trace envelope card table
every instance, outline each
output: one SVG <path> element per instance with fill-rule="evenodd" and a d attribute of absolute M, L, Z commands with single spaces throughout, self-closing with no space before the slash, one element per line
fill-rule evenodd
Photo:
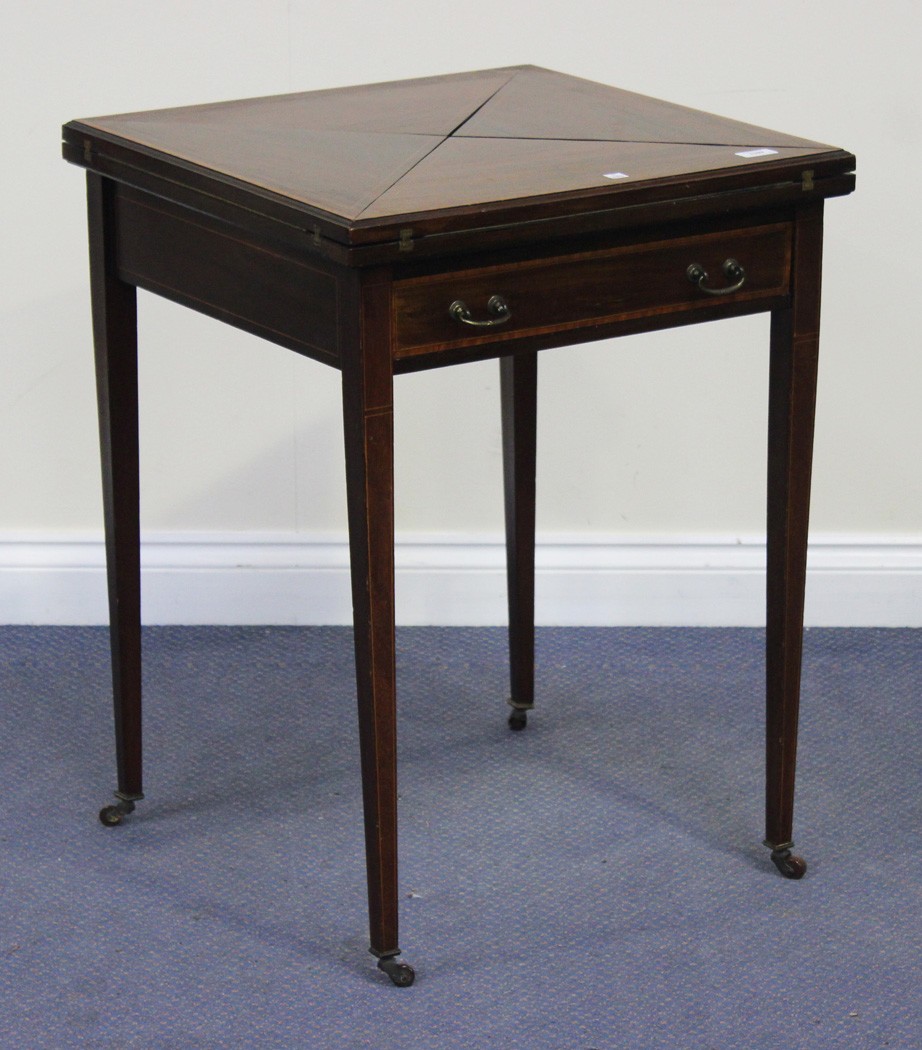
<path fill-rule="evenodd" d="M 92 306 L 103 470 L 118 782 L 115 803 L 101 811 L 103 824 L 118 825 L 142 797 L 140 596 L 136 288 L 153 292 L 341 370 L 371 951 L 396 985 L 409 985 L 415 974 L 398 947 L 396 704 L 394 625 L 393 379 L 402 373 L 490 358 L 500 361 L 508 577 L 512 729 L 522 729 L 534 702 L 534 557 L 537 358 L 541 349 L 765 311 L 771 313 L 767 527 L 767 732 L 766 845 L 783 876 L 800 878 L 806 864 L 792 853 L 792 822 L 820 299 L 823 201 L 853 191 L 854 156 L 840 149 L 535 67 L 525 66 L 72 121 L 64 127 L 64 157 L 87 169 Z"/>

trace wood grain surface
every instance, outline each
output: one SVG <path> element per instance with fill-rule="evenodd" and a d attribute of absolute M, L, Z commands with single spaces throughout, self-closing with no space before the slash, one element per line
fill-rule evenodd
<path fill-rule="evenodd" d="M 517 67 L 79 120 L 64 126 L 65 156 L 105 175 L 143 187 L 164 178 L 227 204 L 233 194 L 250 210 L 275 216 L 288 207 L 292 224 L 319 229 L 325 239 L 350 244 L 411 239 L 518 220 L 516 208 L 543 205 L 564 213 L 632 207 L 649 187 L 676 187 L 684 197 L 683 179 L 713 175 L 701 192 L 723 192 L 750 185 L 785 187 L 815 167 L 818 182 L 853 170 L 854 157 L 833 147 L 533 66 Z"/>

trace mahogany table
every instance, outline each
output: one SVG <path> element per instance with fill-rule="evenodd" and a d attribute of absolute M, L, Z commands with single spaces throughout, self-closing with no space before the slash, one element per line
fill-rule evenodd
<path fill-rule="evenodd" d="M 493 357 L 500 360 L 508 567 L 512 729 L 522 729 L 533 703 L 536 352 L 544 348 L 763 311 L 771 312 L 768 477 L 766 845 L 783 876 L 800 878 L 806 866 L 791 850 L 809 496 L 818 343 L 823 199 L 853 191 L 854 156 L 842 150 L 538 68 L 522 66 L 416 80 L 73 121 L 64 127 L 64 157 L 87 168 L 91 282 L 104 488 L 118 781 L 117 802 L 99 814 L 106 825 L 119 824 L 142 796 L 140 598 L 136 287 L 154 292 L 341 370 L 371 945 L 380 966 L 398 986 L 413 983 L 413 969 L 398 959 L 396 736 L 393 534 L 393 377 L 401 373 Z"/>

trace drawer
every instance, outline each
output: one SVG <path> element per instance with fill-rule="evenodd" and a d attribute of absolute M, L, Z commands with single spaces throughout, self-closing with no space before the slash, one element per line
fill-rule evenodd
<path fill-rule="evenodd" d="M 789 223 L 782 223 L 606 249 L 405 279 L 393 283 L 396 358 L 446 349 L 607 324 L 639 317 L 727 305 L 786 294 L 790 272 L 791 234 Z M 483 327 L 467 324 L 450 312 L 453 303 L 462 303 L 470 321 L 502 321 Z M 696 263 L 707 275 L 700 288 L 689 276 L 689 267 Z M 741 266 L 741 272 L 724 266 L 729 259 Z M 721 294 L 710 294 L 706 289 L 718 290 Z"/>

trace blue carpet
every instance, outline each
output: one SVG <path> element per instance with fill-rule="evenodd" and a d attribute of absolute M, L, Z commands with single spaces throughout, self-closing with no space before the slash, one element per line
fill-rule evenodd
<path fill-rule="evenodd" d="M 920 1016 L 920 631 L 812 629 L 807 635 L 795 838 L 811 869 L 800 883 L 781 879 L 760 843 L 762 831 L 762 635 L 741 629 L 543 629 L 538 632 L 538 708 L 523 734 L 506 729 L 505 633 L 499 629 L 410 628 L 399 631 L 402 948 L 419 975 L 413 989 L 393 988 L 368 955 L 351 635 L 343 628 L 148 628 L 145 633 L 147 799 L 120 829 L 104 829 L 95 816 L 114 786 L 106 634 L 101 628 L 0 628 L 0 1044 L 4 1048 L 404 1048 L 408 1050 L 644 1050 L 648 1048 L 919 1048 Z"/>

